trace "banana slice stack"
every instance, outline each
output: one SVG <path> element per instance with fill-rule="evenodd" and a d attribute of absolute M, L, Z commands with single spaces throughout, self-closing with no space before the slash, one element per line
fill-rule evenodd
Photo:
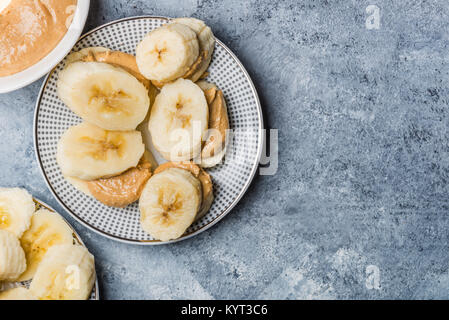
<path fill-rule="evenodd" d="M 200 80 L 207 74 L 207 70 L 210 64 L 215 44 L 215 38 L 210 28 L 203 21 L 192 18 L 179 18 L 149 33 L 139 44 L 136 51 L 136 60 L 140 72 L 162 91 L 157 95 L 152 108 L 148 127 L 155 149 L 168 161 L 185 161 L 193 159 L 207 169 L 220 163 L 225 155 L 226 135 L 229 125 L 226 103 L 222 91 L 212 84 Z"/>
<path fill-rule="evenodd" d="M 60 138 L 57 149 L 57 161 L 62 173 L 75 187 L 106 205 L 121 208 L 139 200 L 142 228 L 154 238 L 164 241 L 180 238 L 192 223 L 206 214 L 213 203 L 213 187 L 211 177 L 203 170 L 221 163 L 226 151 L 226 136 L 229 125 L 226 103 L 223 93 L 214 84 L 204 81 L 215 48 L 215 38 L 211 29 L 203 21 L 192 18 L 178 18 L 146 35 L 136 48 L 136 56 L 102 47 L 86 48 L 69 56 L 58 80 L 58 95 L 68 108 L 82 119 L 82 123 L 68 129 Z M 144 144 L 150 139 L 155 150 L 168 162 L 159 166 Z"/>
<path fill-rule="evenodd" d="M 75 245 L 72 231 L 66 223 L 58 214 L 42 209 L 35 212 L 35 205 L 31 196 L 26 190 L 15 188 L 9 189 L 1 188 L 0 196 L 0 281 L 11 282 L 21 282 L 31 280 L 30 289 L 19 287 L 0 292 L 0 300 L 85 300 L 89 298 L 95 281 L 95 274 L 94 259 L 84 246 Z"/>
<path fill-rule="evenodd" d="M 204 74 L 208 68 L 211 61 L 215 43 L 215 38 L 211 29 L 203 21 L 193 18 L 180 18 L 173 19 L 171 23 L 163 26 L 151 32 L 141 41 L 136 50 L 137 62 L 140 72 L 155 85 L 160 88 L 166 83 L 181 78 L 189 79 L 193 82 L 198 81 Z"/>
<path fill-rule="evenodd" d="M 193 162 L 167 162 L 158 167 L 155 171 L 154 176 L 150 178 L 142 193 L 139 204 L 142 228 L 154 238 L 163 241 L 167 241 L 176 239 L 182 236 L 194 221 L 204 216 L 211 207 L 213 200 L 213 190 L 211 176 Z"/>

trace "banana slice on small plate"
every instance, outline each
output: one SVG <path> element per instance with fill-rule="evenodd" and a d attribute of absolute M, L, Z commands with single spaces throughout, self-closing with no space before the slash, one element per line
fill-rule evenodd
<path fill-rule="evenodd" d="M 215 152 L 202 165 L 211 166 L 206 172 L 212 177 L 214 202 L 206 214 L 191 224 L 180 237 L 174 240 L 166 240 L 184 229 L 186 221 L 181 221 L 173 234 L 167 231 L 153 237 L 144 230 L 140 222 L 140 210 L 137 202 L 122 208 L 108 207 L 75 187 L 63 177 L 55 156 L 58 141 L 69 128 L 77 125 L 83 120 L 93 122 L 99 120 L 97 116 L 87 116 L 76 110 L 84 119 L 69 110 L 56 94 L 60 75 L 70 62 L 62 61 L 48 76 L 44 82 L 37 102 L 34 125 L 34 137 L 37 159 L 46 182 L 57 200 L 72 216 L 91 230 L 116 241 L 142 245 L 158 245 L 186 239 L 208 229 L 226 216 L 244 195 L 258 169 L 263 143 L 263 116 L 257 93 L 250 77 L 237 57 L 219 40 L 215 38 L 207 22 L 190 18 L 176 19 L 142 16 L 118 20 L 99 27 L 82 36 L 72 52 L 91 47 L 94 52 L 92 61 L 100 62 L 105 50 L 119 51 L 133 56 L 137 54 L 136 61 L 140 73 L 155 81 L 171 82 L 163 85 L 163 89 L 177 83 L 178 78 L 187 78 L 180 81 L 185 85 L 192 83 L 191 88 L 185 91 L 189 95 L 180 108 L 176 109 L 176 95 L 150 92 L 150 111 L 137 127 L 140 132 L 147 149 L 151 151 L 159 164 L 172 160 L 170 153 L 176 146 L 166 138 L 166 132 L 177 132 L 179 128 L 189 128 L 190 122 L 194 120 L 207 127 L 209 118 L 207 103 L 195 82 L 199 78 L 214 84 L 221 90 L 226 101 L 230 128 L 233 132 L 232 139 L 225 150 Z M 202 125 L 198 133 L 192 133 L 190 146 L 178 145 L 178 154 L 187 158 L 199 154 L 201 147 L 198 137 L 205 138 Z M 104 90 L 103 99 L 96 99 L 96 94 L 91 94 L 92 102 L 108 98 L 126 99 L 113 94 L 114 90 Z M 157 104 L 170 102 L 172 114 L 164 115 Z M 81 57 L 89 50 L 85 50 L 78 55 L 71 55 L 72 64 Z M 202 100 L 197 106 L 189 106 L 189 99 Z M 148 217 L 157 216 L 157 211 L 149 210 Z M 153 132 L 160 141 L 151 141 Z M 120 121 L 114 122 L 122 129 Z M 75 164 L 72 168 L 83 170 Z M 166 125 L 174 125 L 169 131 Z M 148 207 L 157 207 L 157 202 Z M 114 160 L 112 167 L 117 168 Z M 227 156 L 221 161 L 225 152 Z M 121 90 L 126 93 L 132 90 Z M 74 79 L 78 77 L 75 71 Z"/>
<path fill-rule="evenodd" d="M 27 264 L 25 271 L 16 282 L 0 282 L 0 300 L 30 300 L 37 299 L 36 294 L 28 290 L 40 263 L 43 259 L 46 252 L 53 247 L 67 245 L 75 247 L 80 246 L 85 248 L 84 243 L 74 229 L 70 226 L 66 220 L 47 204 L 34 198 L 33 199 L 35 213 L 33 215 L 30 229 L 26 231 L 20 240 L 24 253 Z M 93 270 L 94 280 L 92 291 L 89 296 L 89 300 L 99 300 L 99 288 L 95 273 Z M 87 257 L 86 250 L 80 253 L 78 249 L 75 253 L 79 258 L 82 255 Z M 41 270 L 41 278 L 45 278 L 44 272 Z M 38 292 L 41 292 L 41 286 L 34 285 L 39 288 Z M 86 263 L 80 269 L 86 269 Z M 56 287 L 53 292 L 58 292 Z M 78 298 L 74 296 L 71 298 Z"/>
<path fill-rule="evenodd" d="M 95 281 L 95 267 L 94 258 L 85 247 L 80 245 L 68 244 L 59 244 L 49 248 L 37 269 L 29 289 L 34 296 L 41 300 L 88 300 Z"/>
<path fill-rule="evenodd" d="M 33 214 L 31 226 L 20 239 L 20 242 L 26 256 L 27 267 L 25 272 L 20 275 L 19 281 L 27 281 L 33 278 L 39 265 L 47 252 L 52 246 L 63 244 L 73 244 L 73 231 L 59 214 L 45 209 L 40 209 Z"/>
<path fill-rule="evenodd" d="M 7 230 L 19 238 L 20 238 L 23 234 L 30 226 L 32 216 L 34 212 L 34 205 L 32 197 L 26 190 L 18 188 L 0 188 L 0 229 Z"/>
<path fill-rule="evenodd" d="M 0 281 L 13 281 L 17 279 L 24 272 L 26 268 L 26 262 L 24 250 L 22 248 L 19 240 L 14 234 L 9 231 L 5 230 L 0 230 Z"/>

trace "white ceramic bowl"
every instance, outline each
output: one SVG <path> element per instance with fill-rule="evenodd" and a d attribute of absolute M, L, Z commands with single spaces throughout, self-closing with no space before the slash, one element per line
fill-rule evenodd
<path fill-rule="evenodd" d="M 78 40 L 83 30 L 88 15 L 90 4 L 90 0 L 78 0 L 77 7 L 72 23 L 63 39 L 59 43 L 50 53 L 37 63 L 21 72 L 5 77 L 0 77 L 0 93 L 6 93 L 23 87 L 35 81 L 45 75 L 57 65 L 71 50 L 74 45 Z"/>

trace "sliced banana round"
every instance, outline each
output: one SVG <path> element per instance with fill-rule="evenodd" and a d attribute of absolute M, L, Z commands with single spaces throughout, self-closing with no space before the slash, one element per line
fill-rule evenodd
<path fill-rule="evenodd" d="M 48 250 L 54 245 L 67 244 L 73 244 L 73 234 L 71 229 L 59 214 L 50 211 L 45 209 L 41 209 L 33 215 L 30 229 L 26 231 L 20 240 L 22 248 L 24 249 L 27 263 L 27 270 L 20 276 L 19 281 L 26 281 L 32 279 L 40 263 Z"/>
<path fill-rule="evenodd" d="M 9 281 L 14 281 L 18 279 L 21 274 L 25 271 L 26 267 L 26 263 L 25 254 L 21 246 L 19 241 L 16 236 L 12 233 L 8 231 L 4 230 L 0 230 L 0 281 L 4 280 Z"/>
<path fill-rule="evenodd" d="M 198 58 L 199 54 L 199 43 L 196 33 L 190 28 L 183 24 L 173 23 L 161 27 L 152 31 L 141 41 L 137 47 L 136 54 L 137 64 L 141 73 L 148 79 L 164 82 L 172 81 L 183 76 Z"/>
<path fill-rule="evenodd" d="M 23 287 L 17 287 L 1 292 L 0 293 L 0 300 L 7 300 L 11 301 L 18 300 L 37 300 L 37 299 L 27 288 Z"/>
<path fill-rule="evenodd" d="M 178 238 L 184 234 L 187 229 L 194 221 L 197 213 L 201 205 L 201 200 L 202 194 L 200 181 L 189 172 L 185 170 L 177 168 L 170 168 L 150 178 L 143 191 L 139 202 L 139 206 L 141 214 L 141 222 L 142 228 L 154 238 L 162 241 L 166 241 Z"/>
<path fill-rule="evenodd" d="M 118 175 L 130 168 L 134 167 L 137 165 L 145 150 L 140 131 L 108 131 L 87 123 L 82 123 L 78 125 L 70 128 L 64 133 L 57 146 L 57 161 L 62 171 L 63 175 L 78 178 L 84 180 L 91 180 Z"/>
<path fill-rule="evenodd" d="M 129 73 L 122 69 L 106 63 L 94 62 L 74 62 L 69 65 L 60 73 L 58 83 L 58 94 L 62 101 L 75 113 L 88 122 L 107 130 L 134 130 L 145 118 L 149 110 L 150 102 L 148 91 L 142 83 Z"/>
<path fill-rule="evenodd" d="M 195 82 L 201 78 L 208 68 L 210 64 L 214 50 L 215 46 L 215 38 L 213 33 L 210 27 L 205 24 L 204 21 L 198 19 L 192 18 L 178 18 L 173 20 L 173 23 L 177 23 L 185 25 L 191 28 L 197 35 L 199 42 L 200 56 L 197 64 L 194 64 L 195 67 L 191 67 L 189 72 L 182 77 L 188 78 Z"/>
<path fill-rule="evenodd" d="M 213 192 L 213 185 L 211 177 L 208 173 L 193 162 L 190 161 L 186 162 L 167 162 L 160 165 L 154 172 L 155 175 L 171 168 L 178 168 L 189 171 L 190 173 L 200 181 L 202 189 L 202 203 L 196 216 L 195 220 L 202 218 L 209 210 L 212 204 L 214 199 Z"/>
<path fill-rule="evenodd" d="M 201 88 L 189 80 L 179 79 L 172 83 L 165 85 L 157 97 L 155 102 L 152 108 L 149 123 L 149 128 L 154 146 L 166 160 L 177 161 L 189 160 L 197 156 L 201 151 L 202 142 L 207 132 L 209 116 L 209 110 L 205 96 Z"/>
<path fill-rule="evenodd" d="M 85 247 L 77 245 L 69 245 L 57 245 L 50 248 L 38 268 L 30 286 L 30 292 L 41 300 L 87 300 L 91 293 L 95 280 L 95 273 L 94 258 Z"/>
<path fill-rule="evenodd" d="M 35 210 L 35 205 L 32 197 L 26 190 L 18 188 L 0 188 L 0 229 L 9 231 L 19 238 L 21 237 L 25 230 L 29 228 L 31 222 L 31 218 Z"/>

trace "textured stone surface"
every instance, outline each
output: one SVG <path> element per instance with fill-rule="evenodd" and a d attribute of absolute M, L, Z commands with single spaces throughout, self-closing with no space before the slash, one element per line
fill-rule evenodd
<path fill-rule="evenodd" d="M 24 89 L 0 97 L 0 186 L 22 186 L 59 210 L 72 222 L 96 257 L 102 297 L 107 299 L 186 298 L 449 298 L 448 208 L 449 150 L 448 140 L 449 62 L 449 5 L 447 0 L 418 1 L 356 0 L 220 1 L 192 0 L 180 1 L 94 0 L 86 30 L 118 18 L 136 15 L 193 16 L 206 20 L 217 34 L 240 58 L 253 78 L 262 100 L 267 127 L 280 128 L 279 171 L 275 176 L 257 177 L 244 198 L 228 217 L 211 229 L 192 239 L 168 246 L 138 247 L 117 243 L 92 233 L 69 217 L 57 204 L 46 187 L 36 164 L 32 141 L 33 111 L 41 80 Z M 380 7 L 380 30 L 366 30 L 366 8 L 370 3 Z M 371 264 L 380 270 L 380 288 L 372 289 L 370 273 Z"/>

